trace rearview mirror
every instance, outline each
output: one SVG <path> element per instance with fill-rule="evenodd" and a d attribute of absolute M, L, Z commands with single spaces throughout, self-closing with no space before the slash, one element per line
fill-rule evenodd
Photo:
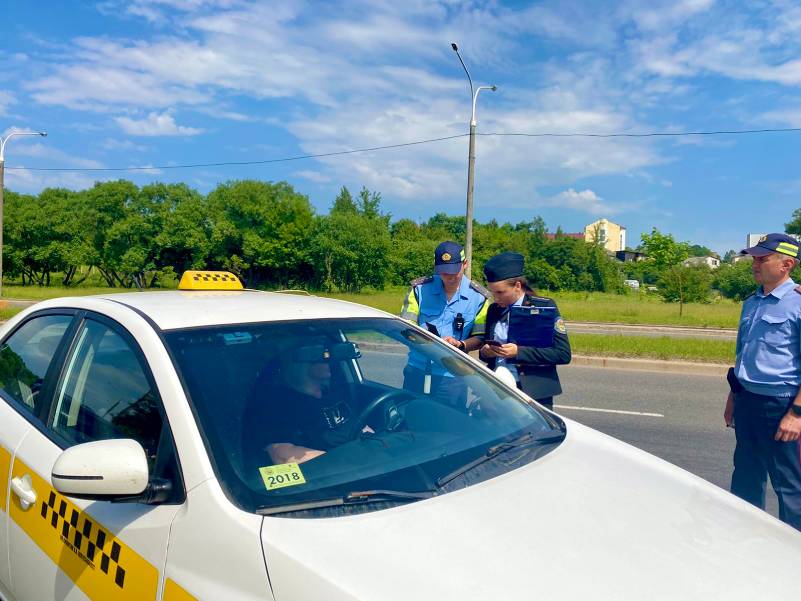
<path fill-rule="evenodd" d="M 149 480 L 149 469 L 144 449 L 137 441 L 129 439 L 111 439 L 80 444 L 64 450 L 56 461 L 52 469 L 51 480 L 56 490 L 66 495 L 82 498 L 109 500 L 118 497 L 130 497 L 140 495 L 147 489 Z"/>

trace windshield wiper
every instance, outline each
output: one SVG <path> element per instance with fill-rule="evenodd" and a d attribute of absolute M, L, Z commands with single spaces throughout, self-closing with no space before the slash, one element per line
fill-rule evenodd
<path fill-rule="evenodd" d="M 439 493 L 435 490 L 409 491 L 378 489 L 377 490 L 355 491 L 343 496 L 304 502 L 289 505 L 271 506 L 264 506 L 257 509 L 256 513 L 263 515 L 272 515 L 312 509 L 389 501 L 404 502 L 410 502 L 433 497 Z"/>
<path fill-rule="evenodd" d="M 490 460 L 510 450 L 534 444 L 541 445 L 559 442 L 564 439 L 565 434 L 562 432 L 541 437 L 535 437 L 529 432 L 513 440 L 490 446 L 484 454 L 449 473 L 437 479 L 436 484 L 438 489 L 477 466 Z"/>

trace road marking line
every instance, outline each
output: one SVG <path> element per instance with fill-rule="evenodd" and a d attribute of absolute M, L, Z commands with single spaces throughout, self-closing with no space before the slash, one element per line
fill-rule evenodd
<path fill-rule="evenodd" d="M 558 405 L 554 405 L 554 409 L 565 409 L 581 411 L 589 411 L 619 414 L 653 417 L 665 417 L 663 414 L 655 413 L 619 410 L 598 408 L 572 406 Z"/>

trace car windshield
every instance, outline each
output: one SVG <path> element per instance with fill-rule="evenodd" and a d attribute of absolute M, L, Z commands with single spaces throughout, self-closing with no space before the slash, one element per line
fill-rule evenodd
<path fill-rule="evenodd" d="M 491 377 L 452 347 L 396 318 L 358 318 L 265 323 L 187 329 L 166 333 L 166 341 L 182 379 L 221 484 L 233 502 L 245 510 L 270 513 L 271 509 L 351 498 L 360 491 L 386 491 L 385 497 L 404 498 L 399 493 L 440 493 L 491 477 L 532 461 L 544 452 L 522 454 L 513 461 L 490 461 L 474 474 L 467 471 L 496 445 L 517 440 L 550 440 L 549 450 L 564 437 L 564 424 Z"/>

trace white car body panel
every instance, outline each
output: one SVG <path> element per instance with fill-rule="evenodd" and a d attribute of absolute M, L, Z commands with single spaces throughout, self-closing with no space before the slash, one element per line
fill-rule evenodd
<path fill-rule="evenodd" d="M 61 298 L 43 301 L 31 308 L 64 307 L 91 308 L 105 312 L 108 305 L 122 303 L 144 313 L 164 330 L 213 325 L 277 321 L 354 317 L 395 317 L 381 311 L 353 303 L 320 297 L 266 292 L 251 290 L 236 291 L 167 291 L 136 293 L 125 293 L 101 296 Z"/>
<path fill-rule="evenodd" d="M 8 532 L 9 528 L 8 519 L 8 509 L 11 498 L 10 477 L 14 453 L 32 427 L 25 419 L 6 403 L 0 401 L 0 487 L 2 487 L 2 495 L 0 499 L 0 596 L 11 599 L 11 583 L 9 561 Z"/>
<path fill-rule="evenodd" d="M 532 463 L 495 478 L 440 497 L 386 510 L 344 517 L 306 520 L 266 516 L 262 537 L 277 601 L 324 599 L 328 601 L 435 599 L 484 600 L 546 599 L 550 601 L 618 601 L 720 599 L 743 601 L 785 599 L 798 595 L 793 575 L 801 563 L 801 538 L 795 530 L 720 489 L 672 465 L 576 423 L 568 421 L 568 437 L 556 450 Z"/>
<path fill-rule="evenodd" d="M 178 582 L 190 594 L 200 599 L 235 601 L 273 600 L 259 534 L 262 521 L 262 517 L 236 509 L 223 493 L 216 480 L 210 480 L 190 492 L 187 501 L 177 514 L 172 526 L 166 571 L 166 577 Z"/>

